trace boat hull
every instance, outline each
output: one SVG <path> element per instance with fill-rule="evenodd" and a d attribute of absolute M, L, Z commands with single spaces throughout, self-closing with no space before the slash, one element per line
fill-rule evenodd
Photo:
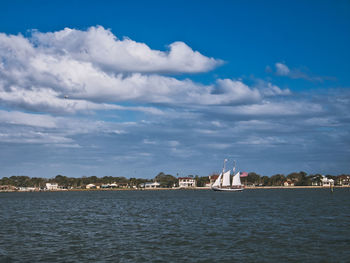
<path fill-rule="evenodd" d="M 211 189 L 215 191 L 219 191 L 232 192 L 243 191 L 243 188 L 226 188 L 212 187 Z"/>

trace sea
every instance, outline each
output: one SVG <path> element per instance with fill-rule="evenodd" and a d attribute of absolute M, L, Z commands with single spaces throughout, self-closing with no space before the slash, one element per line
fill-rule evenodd
<path fill-rule="evenodd" d="M 333 193 L 328 189 L 266 189 L 246 190 L 242 192 L 216 192 L 209 190 L 106 191 L 23 192 L 0 193 L 0 262 L 350 262 L 350 188 L 336 188 Z"/>

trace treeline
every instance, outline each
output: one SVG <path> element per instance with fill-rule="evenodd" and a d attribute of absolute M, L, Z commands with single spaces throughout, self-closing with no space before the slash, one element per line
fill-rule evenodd
<path fill-rule="evenodd" d="M 294 172 L 287 175 L 281 174 L 276 174 L 270 177 L 266 176 L 262 176 L 258 174 L 253 172 L 249 173 L 246 178 L 241 178 L 242 182 L 248 184 L 264 186 L 281 186 L 286 182 L 290 182 L 297 186 L 311 186 L 313 183 L 320 184 L 323 177 L 321 174 L 309 174 L 309 176 L 306 172 L 300 171 L 302 172 Z M 350 175 L 342 174 L 337 176 L 331 175 L 324 176 L 329 179 L 333 179 L 336 185 L 338 183 L 340 178 L 348 177 Z"/>
<path fill-rule="evenodd" d="M 0 181 L 0 185 L 11 185 L 17 187 L 38 187 L 40 188 L 45 187 L 46 183 L 56 183 L 60 186 L 67 188 L 80 188 L 85 186 L 88 184 L 110 184 L 114 183 L 121 184 L 130 184 L 135 185 L 143 183 L 151 180 L 144 179 L 140 179 L 132 178 L 128 179 L 124 177 L 114 177 L 110 176 L 98 177 L 94 176 L 77 178 L 73 177 L 67 177 L 62 175 L 58 175 L 54 178 L 49 178 L 51 179 L 37 177 L 19 176 L 3 177 Z"/>
<path fill-rule="evenodd" d="M 45 187 L 46 183 L 56 183 L 60 186 L 67 188 L 82 188 L 89 184 L 93 184 L 98 185 L 115 183 L 119 185 L 126 185 L 131 187 L 135 186 L 139 186 L 143 183 L 156 181 L 160 183 L 160 187 L 169 187 L 178 186 L 178 178 L 172 175 L 161 172 L 153 179 L 131 178 L 107 176 L 99 177 L 94 176 L 77 178 L 60 175 L 50 179 L 37 177 L 19 176 L 3 177 L 0 181 L 0 185 L 9 185 L 17 187 L 37 187 L 41 188 Z M 266 176 L 262 176 L 251 171 L 246 178 L 241 178 L 242 184 L 250 184 L 264 186 L 279 186 L 284 184 L 284 182 L 289 181 L 298 186 L 303 186 L 312 185 L 313 182 L 320 182 L 323 176 L 319 174 L 308 174 L 304 172 L 294 172 L 287 175 L 277 174 L 270 177 Z M 197 181 L 197 186 L 202 187 L 209 183 L 209 176 L 188 175 L 188 177 L 193 177 Z M 337 183 L 339 178 L 350 175 L 337 175 L 339 176 L 326 175 L 327 178 L 332 179 Z"/>
<path fill-rule="evenodd" d="M 48 178 L 33 177 L 23 176 L 19 176 L 3 177 L 0 181 L 0 185 L 9 185 L 17 187 L 36 187 L 41 188 L 45 187 L 46 183 L 56 183 L 60 186 L 67 188 L 82 188 L 89 184 L 102 185 L 115 183 L 119 185 L 128 186 L 132 187 L 135 186 L 139 186 L 144 183 L 156 181 L 160 183 L 160 187 L 172 187 L 178 185 L 178 178 L 172 175 L 161 172 L 153 179 L 134 178 L 118 177 L 109 176 L 99 177 L 94 176 L 77 178 L 73 177 L 68 177 L 61 175 L 57 175 L 56 177 L 48 179 Z M 205 183 L 209 181 L 208 177 L 203 177 L 195 176 L 197 182 L 197 186 L 204 186 Z M 189 175 L 190 177 L 194 177 L 193 175 Z"/>

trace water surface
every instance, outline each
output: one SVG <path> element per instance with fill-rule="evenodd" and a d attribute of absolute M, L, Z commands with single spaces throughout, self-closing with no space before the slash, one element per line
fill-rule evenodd
<path fill-rule="evenodd" d="M 0 193 L 0 261 L 15 262 L 215 262 L 350 262 L 350 222 L 349 189 L 336 189 L 333 194 L 327 189 L 270 189 L 268 190 L 248 190 L 238 193 L 215 192 L 208 190 L 140 191 L 99 191 L 65 192 L 13 193 Z"/>

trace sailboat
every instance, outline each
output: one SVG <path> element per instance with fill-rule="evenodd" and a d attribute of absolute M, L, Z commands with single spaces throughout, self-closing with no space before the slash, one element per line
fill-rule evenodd
<path fill-rule="evenodd" d="M 222 172 L 211 187 L 212 190 L 217 191 L 242 191 L 243 189 L 243 185 L 241 184 L 240 177 L 240 172 L 235 173 L 235 165 L 234 163 L 233 173 L 232 184 L 231 181 L 231 170 L 229 170 L 225 172 L 225 164 L 227 160 L 226 158 L 224 161 L 223 171 Z"/>

